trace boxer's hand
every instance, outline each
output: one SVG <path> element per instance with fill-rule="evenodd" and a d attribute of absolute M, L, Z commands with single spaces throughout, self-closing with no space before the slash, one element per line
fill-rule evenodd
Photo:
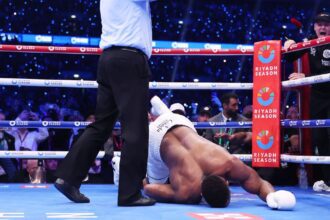
<path fill-rule="evenodd" d="M 267 205 L 271 208 L 273 209 L 286 210 L 292 210 L 294 207 L 296 203 L 296 199 L 293 193 L 283 190 L 278 190 L 280 191 L 273 192 L 268 194 L 266 198 Z"/>
<path fill-rule="evenodd" d="M 164 103 L 158 96 L 154 96 L 150 101 L 152 106 L 151 113 L 152 114 L 156 116 L 157 116 L 161 115 L 165 113 L 172 112 L 169 109 Z"/>
<path fill-rule="evenodd" d="M 283 48 L 287 51 L 292 45 L 296 43 L 294 40 L 290 39 L 286 40 L 288 41 L 285 41 Z"/>
<path fill-rule="evenodd" d="M 293 80 L 300 79 L 305 77 L 305 74 L 303 73 L 294 73 L 290 74 L 288 78 L 290 79 L 288 80 Z"/>

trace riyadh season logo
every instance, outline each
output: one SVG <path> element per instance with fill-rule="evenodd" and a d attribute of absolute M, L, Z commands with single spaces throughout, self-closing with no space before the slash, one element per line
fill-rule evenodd
<path fill-rule="evenodd" d="M 260 47 L 258 52 L 258 56 L 259 62 L 260 60 L 263 64 L 267 64 L 271 62 L 275 57 L 275 50 L 269 45 L 265 45 L 261 47 Z"/>
<path fill-rule="evenodd" d="M 262 131 L 258 133 L 257 138 L 257 143 L 258 147 L 264 150 L 267 150 L 271 148 L 274 143 L 274 136 L 270 134 L 271 133 L 267 130 L 262 130 Z"/>
<path fill-rule="evenodd" d="M 269 89 L 271 88 L 267 87 L 264 87 L 260 89 L 257 94 L 257 100 L 259 104 L 266 107 L 267 106 L 271 105 L 273 103 L 275 96 L 274 92 Z"/>

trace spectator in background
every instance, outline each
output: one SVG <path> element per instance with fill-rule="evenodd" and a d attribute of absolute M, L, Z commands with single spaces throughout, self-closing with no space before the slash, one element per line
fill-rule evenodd
<path fill-rule="evenodd" d="M 35 130 L 30 130 L 27 128 L 14 128 L 8 132 L 15 138 L 15 147 L 16 151 L 23 150 L 30 150 L 34 151 L 38 150 L 38 144 L 40 143 L 47 138 L 49 134 L 47 128 L 42 127 Z M 38 114 L 28 110 L 23 110 L 20 114 L 16 119 L 16 121 L 35 121 L 39 120 L 39 118 Z"/>
<path fill-rule="evenodd" d="M 58 160 L 54 159 L 48 159 L 46 160 L 45 161 L 46 177 L 46 181 L 47 183 L 51 183 L 55 182 L 56 178 L 56 176 L 54 175 L 58 165 Z"/>
<path fill-rule="evenodd" d="M 325 74 L 330 72 L 330 44 L 315 47 L 287 55 L 287 60 L 293 60 L 300 57 L 308 51 L 308 55 L 310 67 L 310 75 L 316 75 Z M 311 88 L 310 119 L 326 119 L 330 118 L 330 81 L 325 83 L 313 84 Z M 312 129 L 312 144 L 316 152 L 321 156 L 330 156 L 330 127 L 326 128 L 316 128 Z M 326 12 L 320 12 L 314 19 L 314 29 L 316 36 L 312 36 L 310 39 L 320 38 L 321 37 L 330 36 L 330 14 Z M 315 182 L 317 190 L 330 190 L 330 165 L 322 165 L 323 181 L 319 181 Z M 305 77 L 305 73 L 293 73 L 289 75 L 289 80 L 293 80 L 303 78 Z M 295 43 L 292 39 L 285 42 L 284 47 L 286 49 L 290 48 L 291 45 Z"/>
<path fill-rule="evenodd" d="M 218 128 L 214 129 L 207 129 L 205 133 L 205 138 L 217 144 L 218 144 L 226 149 L 231 153 L 247 153 L 251 152 L 251 147 L 252 133 L 246 129 L 228 128 Z M 209 119 L 209 122 L 221 122 L 242 121 L 248 121 L 245 117 L 239 114 L 238 113 L 238 107 L 239 101 L 237 95 L 233 93 L 225 93 L 221 98 L 222 105 L 223 111 L 213 117 Z"/>
<path fill-rule="evenodd" d="M 283 134 L 284 140 L 284 148 L 282 151 L 282 152 L 292 154 L 300 154 L 301 152 L 299 141 L 299 129 L 295 128 L 288 128 L 284 129 L 284 136 Z M 296 106 L 292 106 L 288 108 L 286 116 L 286 119 L 293 120 L 299 120 L 299 112 L 297 107 Z"/>
<path fill-rule="evenodd" d="M 242 115 L 250 121 L 252 120 L 253 112 L 253 107 L 252 105 L 248 105 L 244 107 L 242 113 Z"/>
<path fill-rule="evenodd" d="M 212 112 L 211 107 L 207 106 L 204 107 L 200 110 L 198 115 L 197 118 L 197 122 L 206 122 L 212 117 L 212 113 L 210 112 Z M 196 129 L 198 134 L 201 136 L 205 136 L 206 129 Z"/>
<path fill-rule="evenodd" d="M 16 174 L 14 178 L 14 182 L 21 183 L 31 183 L 35 184 L 42 183 L 46 183 L 46 171 L 44 167 L 43 160 L 29 159 L 23 159 L 22 162 L 22 169 L 18 172 Z"/>
<path fill-rule="evenodd" d="M 69 147 L 70 136 L 72 132 L 71 129 L 66 129 L 60 128 L 62 129 L 52 128 L 48 128 L 48 132 L 49 134 L 48 138 L 43 141 L 39 144 L 39 150 L 44 150 L 49 151 L 47 150 L 60 151 L 66 151 L 70 148 Z M 59 112 L 54 109 L 50 109 L 46 112 L 46 116 L 42 117 L 42 121 L 60 121 L 61 119 Z"/>
<path fill-rule="evenodd" d="M 6 131 L 4 128 L 0 128 L 0 151 L 14 151 L 15 149 L 15 138 L 8 133 Z M 12 181 L 14 176 L 17 171 L 17 161 L 14 159 L 4 158 L 0 158 L 0 165 L 4 170 L 7 176 L 7 180 L 10 182 Z M 0 121 L 2 121 L 6 119 L 6 118 L 5 114 L 1 111 L 0 112 Z"/>
<path fill-rule="evenodd" d="M 73 128 L 71 132 L 72 132 L 71 137 L 69 139 L 69 148 L 71 148 L 78 139 L 81 136 L 85 129 L 83 128 Z M 69 121 L 83 121 L 83 117 L 79 114 L 80 115 L 76 114 L 77 115 L 73 115 L 69 116 Z M 92 123 L 95 122 L 95 115 L 91 114 L 92 115 L 88 115 L 85 121 L 88 122 Z"/>

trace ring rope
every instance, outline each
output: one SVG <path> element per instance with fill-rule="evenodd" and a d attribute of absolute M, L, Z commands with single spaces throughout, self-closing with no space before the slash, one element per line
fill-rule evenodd
<path fill-rule="evenodd" d="M 91 47 L 76 47 L 54 46 L 45 46 L 23 45 L 8 45 L 4 44 L 0 46 L 0 52 L 12 52 L 35 53 L 40 53 L 63 54 L 67 54 L 90 55 L 99 55 L 103 52 L 101 48 Z M 253 49 L 242 48 L 240 49 L 163 49 L 155 48 L 151 51 L 153 55 L 168 55 L 172 56 L 175 55 L 208 56 L 222 56 L 253 55 Z M 315 39 L 304 42 L 294 44 L 287 50 L 282 49 L 282 53 L 289 53 L 313 47 L 318 46 L 324 45 L 330 43 L 330 36 Z"/>
<path fill-rule="evenodd" d="M 149 82 L 149 89 L 162 89 L 185 90 L 230 90 L 234 89 L 247 90 L 251 90 L 253 87 L 253 83 L 226 83 L 193 82 Z M 37 79 L 8 78 L 0 78 L 0 85 L 5 86 L 18 86 L 41 87 L 52 87 L 75 88 L 97 88 L 98 85 L 96 81 L 82 80 L 59 80 Z M 285 88 L 289 88 L 298 86 L 309 85 L 318 83 L 329 82 L 330 80 L 330 73 L 320 75 L 310 76 L 295 80 L 282 81 L 282 86 Z"/>
<path fill-rule="evenodd" d="M 0 122 L 0 127 L 5 128 L 15 127 L 26 128 L 38 128 L 42 127 L 51 128 L 84 128 L 91 123 L 90 122 L 82 121 L 18 121 L 10 120 L 12 121 L 5 120 Z M 288 128 L 313 128 L 330 127 L 330 119 L 305 120 L 292 120 L 286 119 L 281 121 L 281 126 Z M 237 122 L 192 122 L 196 129 L 222 128 L 228 127 L 231 128 L 252 128 L 252 121 L 239 121 Z M 120 124 L 121 123 L 117 122 L 114 128 L 120 128 Z"/>
<path fill-rule="evenodd" d="M 63 159 L 66 155 L 69 152 L 65 151 L 0 151 L 0 158 L 10 158 L 33 159 Z M 281 162 L 297 163 L 314 164 L 330 164 L 330 156 L 307 156 L 293 155 L 281 154 Z M 241 160 L 244 161 L 248 162 L 252 161 L 252 155 L 250 154 L 232 154 Z M 98 159 L 102 159 L 105 155 L 105 151 L 100 151 L 97 156 Z M 120 151 L 116 151 L 115 150 L 114 155 L 120 155 Z"/>

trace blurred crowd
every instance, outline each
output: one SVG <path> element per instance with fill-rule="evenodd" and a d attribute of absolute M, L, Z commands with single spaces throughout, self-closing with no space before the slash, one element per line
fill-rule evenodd
<path fill-rule="evenodd" d="M 299 41 L 312 33 L 311 19 L 315 13 L 329 9 L 330 2 L 321 0 L 316 1 L 300 0 L 289 1 L 279 0 L 257 0 L 206 1 L 183 0 L 181 1 L 160 1 L 152 4 L 153 34 L 155 40 L 186 41 L 217 43 L 252 44 L 257 41 L 266 40 L 283 40 L 287 37 Z M 0 1 L 0 33 L 43 34 L 94 37 L 100 37 L 101 27 L 98 0 L 53 1 L 47 0 L 25 0 L 23 1 Z M 88 121 L 93 121 L 93 112 L 95 108 L 96 96 L 96 89 L 38 88 L 0 86 L 0 120 L 5 120 Z M 150 61 L 153 74 L 150 81 L 203 82 L 252 82 L 252 57 L 171 57 L 153 56 Z M 0 71 L 0 78 L 80 79 L 95 80 L 98 56 L 0 53 L 1 60 Z M 12 137 L 10 146 L 1 146 L 5 149 L 14 150 L 68 150 L 81 131 L 73 129 L 24 129 L 0 130 L 0 141 L 4 132 Z M 159 95 L 169 105 L 176 102 L 183 104 L 190 119 L 198 122 L 206 121 L 224 110 L 221 98 L 228 91 L 194 91 L 152 90 L 150 95 Z M 31 182 L 35 180 L 36 170 L 41 167 L 47 170 L 45 177 L 49 183 L 55 179 L 52 175 L 57 166 L 58 160 L 24 160 L 8 159 L 0 172 L 0 180 L 5 181 Z M 112 174 L 108 158 L 95 161 L 86 182 L 112 182 Z M 252 115 L 252 91 L 234 91 L 238 96 L 237 114 L 241 114 L 248 120 Z M 284 132 L 284 145 L 283 152 L 299 153 L 297 131 L 289 130 Z M 295 95 L 288 95 L 282 105 L 287 107 L 283 111 L 284 118 L 299 118 Z M 110 136 L 109 141 L 104 145 L 111 158 L 111 149 L 120 150 L 121 144 L 120 131 L 116 130 Z M 289 21 L 294 17 L 304 25 L 299 29 Z M 18 43 L 13 40 L 3 39 L 0 34 L 0 43 Z M 285 66 L 283 78 L 290 70 L 291 66 Z M 251 149 L 247 145 L 244 154 Z M 199 135 L 205 135 L 205 131 L 201 130 Z"/>

